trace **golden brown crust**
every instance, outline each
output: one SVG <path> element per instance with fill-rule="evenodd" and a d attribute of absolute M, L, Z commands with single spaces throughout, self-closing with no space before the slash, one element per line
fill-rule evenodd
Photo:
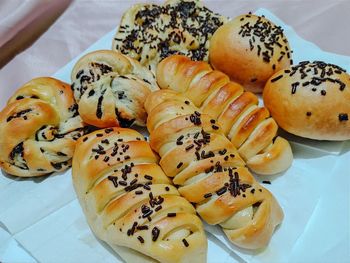
<path fill-rule="evenodd" d="M 328 64 L 319 61 L 315 62 L 309 62 L 307 61 L 278 72 L 270 78 L 266 85 L 266 90 L 263 95 L 264 103 L 280 127 L 293 134 L 303 137 L 319 140 L 346 140 L 350 139 L 350 76 L 342 69 L 336 65 Z"/>
<path fill-rule="evenodd" d="M 73 183 L 79 200 L 91 228 L 95 234 L 118 252 L 120 246 L 128 248 L 126 260 L 130 259 L 130 254 L 143 262 L 205 262 L 206 256 L 207 243 L 201 220 L 196 216 L 194 207 L 185 199 L 180 194 L 158 165 L 158 158 L 152 151 L 148 143 L 144 140 L 143 136 L 134 130 L 122 128 L 108 128 L 104 130 L 98 130 L 79 139 L 73 159 Z"/>
<path fill-rule="evenodd" d="M 148 113 L 148 119 L 150 135 L 150 145 L 161 157 L 160 164 L 167 176 L 172 177 L 180 192 L 188 201 L 195 203 L 197 212 L 207 223 L 221 225 L 228 238 L 235 244 L 243 248 L 254 249 L 265 247 L 268 243 L 275 228 L 283 220 L 283 212 L 269 191 L 263 188 L 254 178 L 246 167 L 244 162 L 235 147 L 224 135 L 214 119 L 205 114 L 201 114 L 196 106 L 181 99 L 176 99 L 177 94 L 172 94 L 173 98 L 161 95 L 161 93 L 169 94 L 168 90 L 162 90 L 150 95 L 145 102 L 149 105 L 153 104 Z M 259 159 L 253 164 L 259 166 Z M 168 98 L 163 100 L 158 100 L 159 97 Z M 263 136 L 261 133 L 255 136 Z"/>
<path fill-rule="evenodd" d="M 83 122 L 77 112 L 77 108 L 69 85 L 65 83 L 55 79 L 47 77 L 41 77 L 30 81 L 17 90 L 13 96 L 9 99 L 8 103 L 0 113 L 0 143 L 1 147 L 0 154 L 0 167 L 10 174 L 23 177 L 38 176 L 57 171 L 63 171 L 69 167 L 75 146 L 75 140 L 82 135 Z"/>
<path fill-rule="evenodd" d="M 201 108 L 203 112 L 204 113 L 209 114 L 215 118 L 216 119 L 220 116 L 223 111 L 227 108 L 228 103 L 234 99 L 237 98 L 242 95 L 243 91 L 243 90 L 242 86 L 236 83 L 232 82 L 228 82 L 228 83 L 222 86 L 220 85 L 218 90 L 213 92 L 212 93 L 207 95 L 208 99 L 204 101 L 204 102 Z M 216 86 L 216 82 L 209 84 L 212 86 Z M 201 87 L 202 86 L 197 85 L 199 91 Z"/>
<path fill-rule="evenodd" d="M 214 34 L 210 43 L 209 56 L 211 65 L 216 69 L 225 73 L 233 80 L 243 85 L 246 90 L 258 93 L 262 91 L 267 80 L 276 72 L 291 65 L 291 54 L 288 42 L 281 29 L 265 18 L 255 15 L 250 14 L 238 16 L 219 28 Z"/>
<path fill-rule="evenodd" d="M 212 94 L 218 89 L 222 87 L 226 84 L 227 86 L 230 82 L 228 76 L 219 71 L 211 70 L 206 73 L 206 71 L 203 71 L 204 75 L 199 78 L 195 79 L 191 82 L 187 91 L 185 91 L 184 96 L 188 97 L 197 107 L 200 107 L 202 102 Z"/>
<path fill-rule="evenodd" d="M 249 92 L 244 92 L 244 93 L 228 105 L 228 106 L 221 114 L 218 119 L 218 122 L 223 129 L 225 133 L 225 134 L 229 134 L 231 130 L 233 125 L 237 122 L 238 118 L 251 107 L 258 104 L 258 99 L 253 93 Z"/>
<path fill-rule="evenodd" d="M 223 133 L 234 143 L 244 160 L 248 163 L 248 167 L 258 174 L 266 174 L 267 170 L 273 173 L 278 173 L 285 170 L 291 165 L 293 158 L 289 143 L 284 143 L 277 147 L 271 147 L 277 134 L 277 124 L 270 116 L 269 112 L 266 108 L 258 106 L 258 98 L 252 92 L 244 92 L 243 87 L 239 84 L 234 82 L 230 82 L 228 77 L 224 74 L 218 71 L 212 70 L 206 66 L 204 62 L 194 62 L 183 56 L 175 55 L 167 58 L 160 62 L 157 69 L 157 79 L 162 89 L 169 88 L 174 91 L 158 92 L 158 96 L 151 96 L 147 103 L 154 104 L 166 100 L 186 101 L 186 98 L 195 105 L 200 108 L 200 112 L 210 115 L 218 124 L 221 128 Z M 260 163 L 257 165 L 251 165 L 250 159 L 262 153 L 269 154 L 267 151 L 272 149 L 281 151 L 279 155 L 274 154 L 270 154 L 270 158 L 263 158 L 266 162 L 265 167 Z M 150 117 L 148 126 L 149 130 L 155 128 L 153 124 L 154 118 Z M 187 72 L 183 82 L 181 82 L 181 77 Z M 169 110 L 174 106 L 170 106 L 166 112 L 173 113 Z M 183 109 L 176 109 L 174 110 L 183 113 Z M 176 92 L 180 92 L 181 96 L 176 95 Z M 148 112 L 156 106 L 147 109 Z M 188 65 L 190 69 L 187 71 L 185 70 Z M 160 119 L 168 118 L 163 115 Z M 284 156 L 284 158 L 278 158 L 278 156 Z M 187 74 L 189 72 L 193 73 L 193 75 Z"/>
<path fill-rule="evenodd" d="M 150 92 L 158 89 L 154 75 L 137 61 L 130 58 L 118 52 L 107 50 L 99 50 L 87 54 L 81 58 L 75 65 L 71 74 L 73 91 L 79 106 L 79 112 L 84 121 L 87 123 L 101 128 L 106 127 L 117 126 L 128 127 L 133 124 L 144 126 L 145 124 L 146 114 L 143 105 L 145 99 Z"/>

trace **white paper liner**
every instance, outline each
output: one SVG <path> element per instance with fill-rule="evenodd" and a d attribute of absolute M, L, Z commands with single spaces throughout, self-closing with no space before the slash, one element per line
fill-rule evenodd
<path fill-rule="evenodd" d="M 12 236 L 6 231 L 2 228 L 0 226 L 0 258 L 2 263 L 24 263 L 22 262 L 31 263 L 35 263 L 36 261 L 28 252 L 24 250 Z"/>
<path fill-rule="evenodd" d="M 25 248 L 33 254 L 38 261 L 43 262 L 63 262 L 67 263 L 84 262 L 122 262 L 121 258 L 107 245 L 95 237 L 88 226 L 78 201 L 75 199 L 67 205 L 51 214 L 47 217 L 14 236 Z M 215 243 L 215 238 L 211 237 L 208 241 L 209 250 L 208 257 L 208 262 L 233 262 L 228 250 Z"/>
<path fill-rule="evenodd" d="M 57 173 L 53 175 L 35 178 L 17 178 L 3 174 L 1 177 L 7 176 L 6 178 L 13 181 L 11 182 L 5 181 L 6 186 L 0 187 L 0 222 L 4 224 L 10 233 L 14 234 L 37 222 L 63 206 L 75 198 L 75 194 L 73 188 L 71 180 L 71 172 L 69 170 L 63 173 Z"/>
<path fill-rule="evenodd" d="M 314 259 L 316 254 L 320 260 L 331 259 L 334 251 L 342 256 L 346 250 L 346 236 L 334 234 L 333 229 L 341 230 L 346 224 L 338 224 L 335 217 L 325 216 L 329 210 L 337 214 L 342 210 L 349 211 L 349 204 L 343 203 L 341 208 L 337 208 L 334 202 L 341 203 L 344 195 L 338 195 L 338 190 L 328 185 L 335 181 L 331 178 L 337 178 L 337 187 L 343 191 L 349 192 L 349 168 L 341 165 L 350 161 L 349 151 L 350 143 L 336 142 L 317 142 L 286 136 L 293 141 L 292 145 L 295 159 L 291 168 L 283 174 L 276 176 L 264 177 L 260 180 L 272 180 L 272 185 L 263 185 L 272 191 L 281 205 L 285 213 L 285 219 L 274 235 L 268 248 L 260 253 L 247 252 L 239 249 L 228 242 L 220 228 L 207 226 L 209 241 L 208 262 L 294 262 L 305 258 Z M 102 242 L 98 241 L 89 229 L 75 196 L 71 182 L 71 170 L 65 173 L 34 179 L 24 179 L 7 176 L 0 176 L 0 221 L 29 252 L 38 260 L 44 262 L 106 262 L 120 260 L 111 249 Z M 263 14 L 277 24 L 283 27 L 294 51 L 293 58 L 296 63 L 302 60 L 321 60 L 339 65 L 350 71 L 350 58 L 321 51 L 317 46 L 300 38 L 290 27 L 286 25 L 267 10 L 259 9 L 256 13 Z M 103 49 L 110 49 L 115 30 L 113 30 L 87 49 L 82 55 L 94 50 Z M 324 250 L 311 250 L 313 242 L 324 244 L 319 238 L 324 224 L 329 225 L 329 246 L 325 245 L 321 246 Z M 71 70 L 79 56 L 57 72 L 54 76 L 69 83 Z M 349 229 L 342 232 L 348 235 Z M 215 239 L 220 240 L 220 245 Z"/>

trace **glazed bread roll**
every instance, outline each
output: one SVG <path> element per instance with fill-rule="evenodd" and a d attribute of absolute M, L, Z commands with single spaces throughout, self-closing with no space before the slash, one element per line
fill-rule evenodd
<path fill-rule="evenodd" d="M 79 106 L 79 113 L 84 121 L 89 124 L 99 127 L 104 127 L 117 126 L 128 127 L 134 124 L 141 126 L 145 126 L 146 114 L 143 105 L 145 99 L 150 92 L 158 89 L 154 75 L 147 69 L 138 62 L 118 52 L 107 50 L 100 50 L 89 53 L 81 58 L 75 65 L 71 73 L 72 87 L 77 102 Z"/>
<path fill-rule="evenodd" d="M 217 28 L 227 21 L 225 17 L 214 13 L 203 5 L 202 1 L 190 0 L 173 0 L 166 1 L 164 5 L 148 4 L 136 4 L 126 11 L 121 20 L 119 28 L 113 40 L 112 48 L 137 60 L 143 65 L 147 67 L 154 72 L 159 61 L 168 56 L 174 54 L 183 54 L 190 57 L 195 60 L 208 60 L 209 41 Z"/>
<path fill-rule="evenodd" d="M 280 137 L 276 137 L 278 128 L 276 123 L 266 108 L 258 106 L 258 99 L 252 92 L 245 92 L 242 86 L 234 82 L 230 82 L 229 77 L 220 71 L 212 70 L 208 63 L 202 62 L 198 62 L 192 61 L 185 56 L 173 55 L 160 62 L 157 69 L 157 80 L 160 88 L 169 88 L 181 94 L 186 97 L 198 107 L 202 113 L 210 115 L 218 124 L 222 129 L 223 133 L 229 138 L 247 164 L 250 169 L 259 174 L 273 174 L 281 172 L 287 169 L 291 164 L 293 159 L 293 155 L 288 141 Z"/>
<path fill-rule="evenodd" d="M 96 131 L 79 139 L 73 159 L 73 168 L 72 173 L 74 187 L 88 222 L 95 235 L 109 245 L 127 262 L 206 262 L 207 243 L 202 224 L 191 204 L 179 194 L 157 163 L 158 159 L 140 133 L 130 129 L 120 128 L 109 128 Z"/>
<path fill-rule="evenodd" d="M 83 133 L 83 123 L 77 111 L 77 106 L 74 100 L 72 92 L 69 85 L 53 78 L 46 77 L 42 77 L 31 80 L 16 91 L 0 114 L 0 167 L 9 174 L 24 177 L 38 176 L 47 174 L 58 171 L 62 171 L 70 167 L 72 157 L 75 147 L 76 141 Z"/>
<path fill-rule="evenodd" d="M 281 27 L 274 24 L 263 16 L 259 16 L 248 14 L 239 16 L 233 19 L 219 28 L 214 34 L 210 42 L 209 55 L 209 59 L 212 66 L 228 75 L 232 80 L 242 85 L 247 90 L 256 93 L 261 93 L 266 82 L 274 73 L 292 64 L 291 53 L 290 47 Z"/>
<path fill-rule="evenodd" d="M 196 212 L 209 224 L 219 224 L 227 236 L 233 244 L 246 249 L 258 249 L 267 246 L 276 226 L 282 222 L 283 212 L 272 194 L 258 183 L 251 174 L 234 146 L 224 135 L 218 127 L 216 121 L 208 115 L 200 113 L 198 109 L 189 100 L 182 101 L 181 96 L 172 94 L 178 99 L 168 100 L 169 95 L 162 95 L 168 90 L 161 90 L 151 94 L 147 99 L 145 106 L 148 113 L 147 127 L 150 132 L 150 145 L 161 157 L 160 164 L 167 176 L 172 177 L 174 184 L 178 186 L 179 193 L 189 201 L 196 204 Z"/>
<path fill-rule="evenodd" d="M 304 61 L 299 64 L 278 72 L 270 78 L 265 87 L 263 95 L 264 103 L 281 128 L 293 134 L 303 137 L 319 140 L 333 140 L 337 141 L 350 139 L 350 77 L 345 70 L 335 65 L 317 61 L 312 62 Z"/>

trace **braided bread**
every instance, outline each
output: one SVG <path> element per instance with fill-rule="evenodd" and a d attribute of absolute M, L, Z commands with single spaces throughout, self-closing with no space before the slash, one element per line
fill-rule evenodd
<path fill-rule="evenodd" d="M 158 65 L 157 72 L 157 77 L 158 83 L 161 88 L 169 88 L 182 94 L 194 103 L 195 106 L 199 107 L 202 113 L 208 114 L 217 121 L 223 132 L 231 141 L 247 164 L 250 169 L 259 174 L 273 174 L 281 172 L 285 170 L 291 165 L 293 158 L 292 152 L 288 141 L 280 137 L 276 137 L 278 126 L 265 107 L 258 107 L 258 99 L 252 92 L 244 92 L 243 87 L 234 82 L 230 82 L 229 77 L 221 72 L 214 70 L 205 62 L 198 62 L 192 61 L 184 56 L 174 55 L 165 59 Z"/>
<path fill-rule="evenodd" d="M 104 127 L 117 126 L 128 127 L 133 124 L 145 126 L 146 115 L 143 106 L 144 101 L 150 92 L 158 89 L 154 75 L 138 62 L 118 52 L 107 50 L 99 50 L 88 54 L 82 57 L 76 64 L 71 72 L 72 86 L 75 98 L 79 106 L 79 113 L 84 121 L 89 124 L 99 127 Z"/>
<path fill-rule="evenodd" d="M 31 80 L 15 92 L 15 94 L 9 99 L 8 103 L 0 113 L 0 167 L 10 174 L 23 177 L 37 176 L 46 174 L 57 171 L 62 171 L 69 167 L 74 150 L 76 141 L 83 133 L 83 124 L 77 110 L 73 95 L 69 85 L 53 78 L 44 77 Z"/>
<path fill-rule="evenodd" d="M 158 158 L 152 151 L 149 145 L 137 131 L 123 128 L 109 128 L 96 131 L 79 139 L 73 159 L 73 182 L 78 198 L 92 230 L 98 237 L 106 242 L 128 262 L 205 262 L 206 256 L 207 243 L 202 224 L 193 207 L 187 200 L 180 196 L 177 190 L 158 165 Z"/>
<path fill-rule="evenodd" d="M 147 99 L 145 105 L 148 114 L 147 127 L 150 132 L 150 145 L 161 157 L 160 164 L 166 174 L 173 179 L 174 184 L 178 185 L 180 194 L 189 201 L 195 203 L 198 214 L 209 224 L 219 224 L 231 242 L 240 247 L 250 249 L 258 249 L 267 245 L 275 228 L 283 220 L 283 212 L 271 193 L 257 182 L 246 167 L 244 162 L 234 146 L 224 135 L 214 119 L 206 114 L 201 114 L 194 104 L 180 95 L 176 95 L 173 91 L 161 90 L 151 94 Z M 177 99 L 166 99 L 172 97 Z"/>

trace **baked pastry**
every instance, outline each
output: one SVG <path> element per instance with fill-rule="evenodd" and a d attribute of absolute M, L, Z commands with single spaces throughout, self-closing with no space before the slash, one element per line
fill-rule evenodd
<path fill-rule="evenodd" d="M 150 92 L 158 89 L 154 76 L 151 72 L 136 61 L 118 52 L 106 50 L 101 50 L 89 53 L 81 58 L 75 65 L 71 73 L 72 83 L 72 88 L 74 92 L 75 98 L 79 106 L 79 113 L 84 121 L 89 124 L 99 127 L 104 127 L 117 126 L 128 127 L 134 124 L 141 126 L 145 126 L 146 115 L 143 106 L 144 101 Z"/>
<path fill-rule="evenodd" d="M 281 128 L 293 134 L 303 137 L 319 140 L 350 140 L 350 77 L 345 70 L 338 66 L 320 61 L 308 62 L 310 61 L 303 61 L 298 64 L 278 72 L 270 78 L 265 87 L 263 95 L 264 103 Z"/>
<path fill-rule="evenodd" d="M 196 212 L 209 224 L 219 224 L 232 243 L 240 247 L 250 249 L 258 249 L 267 246 L 276 226 L 283 220 L 283 212 L 272 194 L 258 183 L 250 173 L 235 147 L 224 135 L 214 119 L 205 114 L 201 114 L 191 102 L 187 101 L 182 102 L 181 99 L 162 101 L 158 98 L 167 98 L 161 94 L 167 90 L 162 90 L 151 94 L 147 99 L 145 104 L 148 114 L 147 127 L 150 132 L 150 145 L 161 157 L 160 164 L 167 176 L 172 177 L 181 195 L 196 205 Z"/>
<path fill-rule="evenodd" d="M 169 88 L 182 94 L 191 101 L 198 107 L 200 112 L 211 116 L 218 124 L 222 129 L 223 133 L 229 138 L 251 170 L 259 174 L 273 174 L 281 172 L 287 169 L 291 164 L 293 159 L 293 155 L 288 141 L 280 137 L 276 137 L 277 135 L 278 126 L 265 107 L 258 107 L 258 99 L 252 92 L 245 92 L 242 86 L 234 82 L 230 82 L 229 77 L 220 71 L 212 70 L 208 63 L 192 61 L 188 57 L 177 55 L 173 55 L 160 62 L 157 68 L 157 78 L 160 88 Z"/>
<path fill-rule="evenodd" d="M 74 100 L 72 92 L 69 85 L 56 79 L 46 77 L 42 77 L 31 80 L 16 91 L 0 114 L 0 167 L 9 174 L 24 177 L 38 176 L 47 174 L 58 171 L 62 171 L 70 167 L 72 157 L 75 147 L 76 141 L 83 133 L 83 123 L 77 111 L 77 106 Z"/>
<path fill-rule="evenodd" d="M 200 1 L 188 0 L 170 0 L 163 5 L 149 4 L 137 4 L 131 7 L 122 17 L 119 28 L 113 40 L 112 48 L 121 52 L 139 61 L 143 65 L 155 72 L 156 66 L 160 60 L 172 54 L 178 53 L 183 54 L 195 60 L 208 60 L 208 55 L 209 41 L 217 28 L 228 20 L 224 17 L 214 13 L 205 7 Z"/>
<path fill-rule="evenodd" d="M 158 159 L 140 133 L 130 129 L 120 128 L 108 128 L 104 130 L 98 130 L 79 139 L 73 159 L 73 168 L 72 172 L 74 188 L 92 231 L 101 239 L 109 245 L 127 262 L 206 262 L 207 243 L 202 224 L 191 204 L 179 194 L 157 163 Z"/>
<path fill-rule="evenodd" d="M 291 49 L 281 27 L 274 24 L 263 16 L 259 16 L 251 14 L 247 14 L 236 17 L 218 29 L 214 34 L 210 42 L 209 55 L 211 64 L 214 68 L 223 72 L 229 76 L 234 81 L 242 85 L 247 90 L 256 93 L 261 93 L 266 82 L 274 73 L 293 64 L 291 57 Z"/>

